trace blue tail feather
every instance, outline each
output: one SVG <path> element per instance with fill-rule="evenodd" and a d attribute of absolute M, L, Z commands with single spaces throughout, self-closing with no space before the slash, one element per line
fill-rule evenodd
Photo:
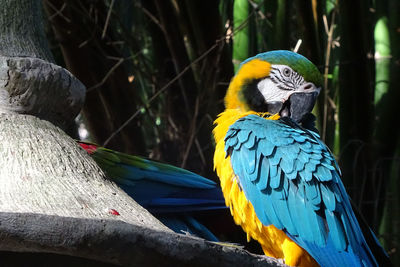
<path fill-rule="evenodd" d="M 225 202 L 222 192 L 218 185 L 213 181 L 191 172 L 174 166 L 157 162 L 95 146 L 96 145 L 80 143 L 83 148 L 88 152 L 107 175 L 112 180 L 141 205 L 152 213 L 156 217 L 173 230 L 178 233 L 187 232 L 212 241 L 218 241 L 216 237 L 203 225 L 193 217 L 198 212 L 202 212 L 210 210 L 226 209 Z"/>
<path fill-rule="evenodd" d="M 166 215 L 162 215 L 158 217 L 158 218 L 162 223 L 172 230 L 178 233 L 183 234 L 188 233 L 192 235 L 198 236 L 210 241 L 219 242 L 218 238 L 207 228 L 192 217 L 187 215 L 175 216 Z"/>

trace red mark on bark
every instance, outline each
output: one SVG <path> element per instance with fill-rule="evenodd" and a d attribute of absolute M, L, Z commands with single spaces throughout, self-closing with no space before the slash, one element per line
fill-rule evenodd
<path fill-rule="evenodd" d="M 113 215 L 118 216 L 120 215 L 120 213 L 114 209 L 110 209 L 109 212 L 109 213 Z"/>

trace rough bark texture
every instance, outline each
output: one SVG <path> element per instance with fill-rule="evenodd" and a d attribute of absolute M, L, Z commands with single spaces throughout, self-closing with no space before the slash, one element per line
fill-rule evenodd
<path fill-rule="evenodd" d="M 54 61 L 48 46 L 43 26 L 42 15 L 41 1 L 37 0 L 1 0 L 0 31 L 0 55 L 14 57 L 33 57 L 43 59 L 50 62 Z"/>
<path fill-rule="evenodd" d="M 23 0 L 19 1 L 9 0 L 1 0 L 0 33 L 0 112 L 13 112 L 34 115 L 50 121 L 64 129 L 68 128 L 83 105 L 85 94 L 85 86 L 66 70 L 50 62 L 54 61 L 47 44 L 43 27 L 41 1 L 35 0 Z"/>
<path fill-rule="evenodd" d="M 101 262 L 126 266 L 285 266 L 275 260 L 270 259 L 264 256 L 256 256 L 236 247 L 228 246 L 223 246 L 197 238 L 168 232 L 155 231 L 145 227 L 128 224 L 120 221 L 92 219 L 81 219 L 41 215 L 36 214 L 0 213 L 0 238 L 4 241 L 0 243 L 0 249 L 6 251 L 23 252 L 27 251 L 39 253 L 54 253 L 73 256 L 88 259 L 94 259 Z M 31 223 L 26 224 L 27 220 Z"/>
<path fill-rule="evenodd" d="M 64 129 L 68 127 L 79 112 L 83 104 L 85 96 L 85 86 L 69 72 L 65 69 L 61 67 L 38 58 L 24 57 L 4 57 L 0 56 L 0 112 L 12 112 L 26 114 L 30 114 L 49 121 Z"/>
<path fill-rule="evenodd" d="M 122 220 L 136 225 L 145 226 L 153 229 L 170 231 L 134 201 L 116 185 L 105 179 L 104 173 L 82 148 L 78 146 L 73 140 L 58 128 L 48 122 L 29 115 L 2 114 L 0 118 L 0 211 L 5 212 L 36 213 L 81 218 L 97 218 Z M 121 215 L 112 215 L 113 209 Z"/>

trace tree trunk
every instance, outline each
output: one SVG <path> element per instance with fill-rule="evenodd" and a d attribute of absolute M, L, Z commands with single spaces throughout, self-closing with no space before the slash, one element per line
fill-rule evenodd
<path fill-rule="evenodd" d="M 0 234 L 2 238 L 0 245 L 0 250 L 10 250 L 16 252 L 27 252 L 26 248 L 37 253 L 46 259 L 52 259 L 47 253 L 56 253 L 62 255 L 70 255 L 98 261 L 83 261 L 90 266 L 105 266 L 98 263 L 104 263 L 126 266 L 243 266 L 270 266 L 274 267 L 285 266 L 277 261 L 263 256 L 251 254 L 235 246 L 223 246 L 197 238 L 148 228 L 108 219 L 89 219 L 62 217 L 48 215 L 9 213 L 0 213 Z M 55 261 L 55 266 L 76 266 L 76 259 L 70 257 L 60 256 L 59 258 L 66 262 Z M 28 266 L 50 266 L 48 261 L 42 261 L 42 265 L 35 265 L 30 262 Z M 35 235 L 25 235 L 34 231 Z M 36 259 L 35 263 L 40 263 L 40 259 Z M 4 254 L 1 259 L 4 265 Z"/>
<path fill-rule="evenodd" d="M 0 151 L 0 176 L 1 188 L 0 193 L 1 199 L 0 210 L 4 212 L 16 212 L 35 213 L 80 218 L 96 218 L 103 219 L 112 218 L 155 229 L 168 231 L 166 227 L 161 224 L 113 183 L 105 179 L 105 175 L 84 150 L 79 147 L 76 142 L 55 126 L 48 122 L 29 115 L 3 114 L 0 120 L 0 137 L 2 144 Z"/>

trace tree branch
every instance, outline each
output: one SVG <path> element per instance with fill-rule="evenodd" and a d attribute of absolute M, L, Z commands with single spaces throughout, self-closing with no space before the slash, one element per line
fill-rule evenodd
<path fill-rule="evenodd" d="M 2 212 L 0 216 L 0 235 L 1 239 L 0 250 L 6 251 L 23 252 L 50 253 L 80 257 L 86 259 L 92 259 L 102 262 L 126 266 L 285 266 L 277 261 L 263 256 L 252 254 L 240 248 L 229 246 L 223 246 L 197 238 L 169 232 L 157 231 L 145 227 L 132 225 L 121 221 L 63 217 L 47 215 L 26 213 L 8 213 Z"/>

